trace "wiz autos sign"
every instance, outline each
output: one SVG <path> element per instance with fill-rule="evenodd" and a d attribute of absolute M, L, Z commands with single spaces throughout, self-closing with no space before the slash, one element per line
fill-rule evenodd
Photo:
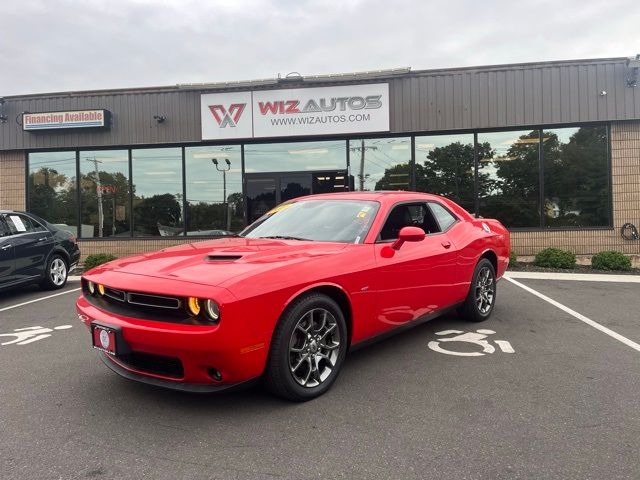
<path fill-rule="evenodd" d="M 108 126 L 108 120 L 109 112 L 103 109 L 98 110 L 65 111 L 34 113 L 22 113 L 22 123 L 24 131 L 32 131 L 52 129 L 91 128 Z"/>
<path fill-rule="evenodd" d="M 202 139 L 257 138 L 338 134 L 364 132 L 381 132 L 389 130 L 389 101 L 388 84 L 369 84 L 365 85 L 225 93 L 201 95 Z"/>

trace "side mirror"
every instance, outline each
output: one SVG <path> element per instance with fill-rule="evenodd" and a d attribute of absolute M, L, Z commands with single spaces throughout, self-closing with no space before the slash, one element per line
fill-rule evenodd
<path fill-rule="evenodd" d="M 406 226 L 400 230 L 398 238 L 390 247 L 394 250 L 399 250 L 403 243 L 408 242 L 418 242 L 424 240 L 426 234 L 423 229 L 418 227 Z"/>

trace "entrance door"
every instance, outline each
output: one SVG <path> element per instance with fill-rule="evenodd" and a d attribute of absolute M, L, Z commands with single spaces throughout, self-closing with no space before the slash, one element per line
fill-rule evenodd
<path fill-rule="evenodd" d="M 246 194 L 247 220 L 250 224 L 280 203 L 302 196 L 317 193 L 326 193 L 344 191 L 348 190 L 348 185 L 346 171 L 328 171 L 326 172 L 297 172 L 275 173 L 246 174 Z"/>

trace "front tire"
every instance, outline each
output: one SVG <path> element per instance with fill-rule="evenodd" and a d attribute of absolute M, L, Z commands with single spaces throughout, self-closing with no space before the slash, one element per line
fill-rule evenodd
<path fill-rule="evenodd" d="M 323 294 L 313 293 L 302 296 L 291 304 L 284 312 L 277 325 L 272 339 L 265 377 L 267 388 L 276 395 L 291 401 L 306 401 L 324 394 L 331 386 L 338 376 L 346 355 L 348 341 L 346 323 L 343 313 L 335 301 Z"/>
<path fill-rule="evenodd" d="M 40 283 L 40 287 L 46 290 L 54 290 L 62 288 L 66 285 L 68 277 L 68 265 L 64 258 L 59 255 L 52 255 L 48 261 L 45 270 L 45 279 Z"/>
<path fill-rule="evenodd" d="M 459 312 L 462 317 L 470 321 L 479 322 L 487 320 L 490 316 L 495 305 L 497 291 L 495 270 L 492 263 L 486 258 L 481 258 L 475 268 L 469 292 Z"/>

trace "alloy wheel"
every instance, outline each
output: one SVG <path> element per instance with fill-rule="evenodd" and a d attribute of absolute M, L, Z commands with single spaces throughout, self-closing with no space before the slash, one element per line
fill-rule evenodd
<path fill-rule="evenodd" d="M 299 385 L 308 388 L 316 387 L 324 382 L 331 374 L 336 364 L 339 354 L 339 349 L 341 340 L 337 320 L 331 312 L 323 308 L 313 308 L 301 316 L 293 330 L 289 343 L 289 368 L 292 376 Z"/>
<path fill-rule="evenodd" d="M 66 266 L 63 260 L 59 258 L 55 258 L 51 263 L 50 272 L 50 276 L 51 280 L 54 285 L 59 286 L 63 285 L 66 280 L 67 272 Z"/>
<path fill-rule="evenodd" d="M 478 273 L 477 282 L 475 292 L 475 300 L 478 310 L 482 315 L 486 315 L 491 309 L 493 304 L 495 292 L 495 284 L 492 272 L 488 267 L 484 266 Z"/>

